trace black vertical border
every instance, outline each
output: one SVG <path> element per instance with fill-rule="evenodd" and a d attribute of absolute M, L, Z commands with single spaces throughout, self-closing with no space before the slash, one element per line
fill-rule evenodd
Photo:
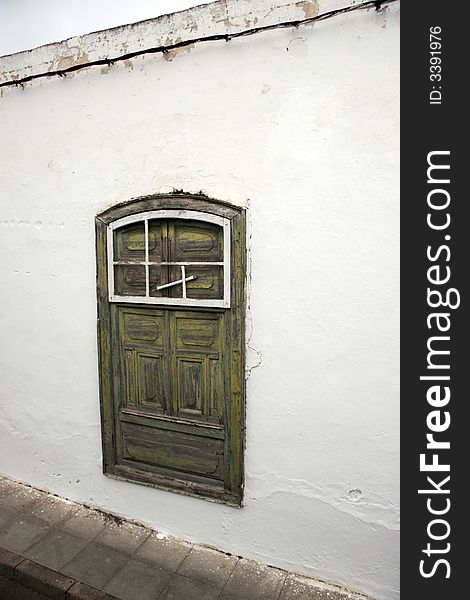
<path fill-rule="evenodd" d="M 468 210 L 470 199 L 464 184 L 468 170 L 466 142 L 468 126 L 466 91 L 469 75 L 466 60 L 468 3 L 402 1 L 401 60 L 401 270 L 401 453 L 402 485 L 401 586 L 403 600 L 445 600 L 466 595 L 465 587 L 468 523 L 465 513 L 469 506 L 465 487 L 466 481 L 469 433 L 465 416 L 469 397 L 465 379 L 469 361 L 467 304 L 470 254 L 467 241 L 470 237 Z M 440 334 L 450 336 L 448 347 L 450 353 L 442 362 L 450 362 L 451 401 L 442 411 L 449 410 L 451 418 L 450 428 L 435 438 L 450 441 L 450 450 L 439 451 L 439 462 L 450 462 L 450 473 L 434 473 L 436 483 L 449 475 L 450 496 L 417 494 L 419 489 L 432 488 L 425 478 L 434 474 L 420 472 L 419 455 L 426 451 L 427 415 L 433 409 L 426 400 L 426 391 L 431 384 L 418 379 L 427 373 L 427 340 L 432 335 L 439 335 L 435 329 L 429 330 L 426 321 L 428 314 L 434 311 L 427 305 L 427 269 L 434 264 L 426 256 L 427 246 L 437 249 L 442 244 L 448 244 L 451 252 L 450 261 L 440 260 L 439 265 L 451 268 L 451 280 L 442 289 L 452 287 L 459 289 L 462 304 L 456 309 L 436 309 L 450 313 L 451 325 L 449 332 Z M 451 194 L 450 213 L 451 221 L 448 231 L 434 231 L 427 226 L 427 196 L 431 188 L 427 181 L 427 154 L 438 150 L 450 150 L 450 184 L 444 186 Z M 430 540 L 426 529 L 435 516 L 428 512 L 427 497 L 435 498 L 435 508 L 445 507 L 444 497 L 450 497 L 451 509 L 442 518 L 447 519 L 451 528 L 449 537 L 441 541 Z M 430 82 L 430 27 L 440 27 L 442 31 L 442 82 Z M 445 564 L 438 565 L 433 576 L 426 578 L 420 574 L 420 561 L 425 559 L 424 570 L 429 574 L 440 557 L 450 564 L 450 578 Z M 433 105 L 428 102 L 432 85 L 441 86 L 442 103 Z M 423 551 L 429 542 L 433 549 L 443 550 L 450 543 L 449 552 L 426 555 Z M 432 529 L 436 534 L 445 533 L 443 524 Z"/>

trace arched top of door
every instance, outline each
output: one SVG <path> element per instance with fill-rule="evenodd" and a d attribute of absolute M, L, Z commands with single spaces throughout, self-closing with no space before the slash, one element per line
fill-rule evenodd
<path fill-rule="evenodd" d="M 109 302 L 198 307 L 230 308 L 231 284 L 231 220 L 240 214 L 241 209 L 206 197 L 173 194 L 139 198 L 113 207 L 98 215 L 97 219 L 107 226 L 107 257 Z"/>
<path fill-rule="evenodd" d="M 233 205 L 223 201 L 213 199 L 201 194 L 194 195 L 173 193 L 175 194 L 159 194 L 141 197 L 124 202 L 109 208 L 97 215 L 97 219 L 106 224 L 128 217 L 149 211 L 164 210 L 170 210 L 183 211 L 187 210 L 196 211 L 205 215 L 219 216 L 230 221 L 238 216 L 245 209 Z"/>

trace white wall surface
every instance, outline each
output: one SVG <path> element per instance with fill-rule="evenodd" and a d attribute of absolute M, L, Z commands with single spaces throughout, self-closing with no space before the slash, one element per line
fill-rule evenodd
<path fill-rule="evenodd" d="M 0 99 L 0 243 L 2 294 L 0 321 L 0 472 L 66 497 L 145 522 L 165 532 L 276 565 L 349 585 L 388 600 L 398 600 L 399 405 L 398 392 L 398 255 L 398 3 L 382 12 L 362 11 L 336 17 L 307 27 L 275 31 L 229 42 L 201 44 L 172 56 L 144 56 L 108 69 L 91 68 L 72 76 L 35 81 L 22 88 L 3 88 Z M 97 369 L 94 216 L 105 208 L 137 196 L 157 192 L 169 186 L 249 206 L 250 291 L 248 316 L 247 429 L 245 507 L 237 509 L 107 478 L 102 473 Z M 331 2 L 323 0 L 319 8 L 328 10 Z"/>

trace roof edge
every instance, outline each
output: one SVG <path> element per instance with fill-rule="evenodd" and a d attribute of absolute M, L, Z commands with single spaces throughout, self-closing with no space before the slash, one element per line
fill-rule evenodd
<path fill-rule="evenodd" d="M 270 26 L 284 21 L 315 17 L 318 13 L 338 9 L 349 5 L 360 4 L 360 0 L 304 0 L 300 1 L 280 0 L 275 3 L 271 0 L 257 0 L 256 4 L 247 0 L 218 0 L 218 1 L 150 19 L 70 38 L 63 41 L 0 57 L 0 83 L 34 75 L 38 73 L 59 71 L 80 64 L 141 51 L 149 47 L 168 46 L 196 38 L 217 35 L 229 35 L 254 27 Z"/>

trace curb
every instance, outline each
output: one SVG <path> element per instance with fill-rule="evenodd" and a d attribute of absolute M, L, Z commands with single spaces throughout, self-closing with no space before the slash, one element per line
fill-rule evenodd
<path fill-rule="evenodd" d="M 5 596 L 1 594 L 2 600 L 17 600 L 23 599 L 30 600 L 117 600 L 116 597 L 66 576 L 0 547 L 0 590 Z"/>

